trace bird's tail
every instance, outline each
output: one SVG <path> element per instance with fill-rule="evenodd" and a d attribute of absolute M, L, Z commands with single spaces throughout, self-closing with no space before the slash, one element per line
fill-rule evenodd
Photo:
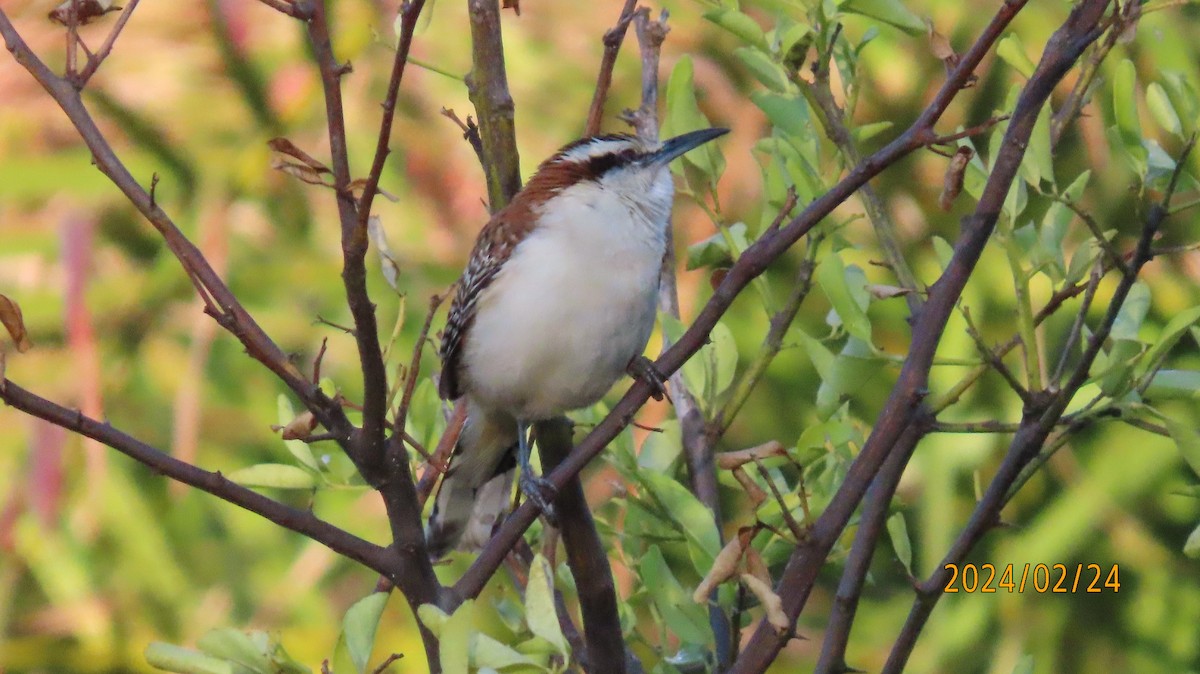
<path fill-rule="evenodd" d="M 447 473 L 442 481 L 429 519 L 426 537 L 430 556 L 437 560 L 453 549 L 478 550 L 489 540 L 494 524 L 499 521 L 511 503 L 511 492 L 515 466 L 515 448 L 517 444 L 517 428 L 515 419 L 506 414 L 485 410 L 468 399 L 466 420 Z"/>

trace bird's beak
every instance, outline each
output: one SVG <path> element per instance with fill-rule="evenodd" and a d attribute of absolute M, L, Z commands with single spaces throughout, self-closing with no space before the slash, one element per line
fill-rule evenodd
<path fill-rule="evenodd" d="M 709 128 L 683 134 L 664 141 L 658 151 L 654 153 L 652 161 L 656 163 L 666 164 L 681 156 L 687 152 L 697 147 L 729 132 L 727 128 Z"/>

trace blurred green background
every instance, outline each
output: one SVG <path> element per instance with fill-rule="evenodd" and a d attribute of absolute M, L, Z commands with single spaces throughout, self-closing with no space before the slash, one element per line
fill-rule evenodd
<path fill-rule="evenodd" d="M 121 455 L 0 407 L 0 672 L 147 671 L 141 652 L 151 640 L 189 644 L 214 627 L 231 626 L 275 632 L 295 658 L 315 667 L 333 651 L 343 611 L 375 586 L 373 574 L 251 514 L 160 478 Z M 224 471 L 291 458 L 271 428 L 282 388 L 204 315 L 178 265 L 149 227 L 95 168 L 64 116 L 7 53 L 0 60 L 0 292 L 20 302 L 36 348 L 7 358 L 7 377 L 46 397 L 84 411 L 205 468 Z M 341 283 L 337 220 L 331 193 L 272 170 L 267 140 L 282 134 L 319 159 L 328 157 L 320 85 L 298 24 L 251 0 L 209 0 L 192 3 L 143 2 L 84 97 L 103 130 L 143 185 L 158 173 L 157 197 L 281 346 L 307 364 L 328 337 L 324 371 L 353 401 L 360 390 L 352 338 L 315 320 L 348 324 Z M 1005 510 L 1006 523 L 969 557 L 975 564 L 1092 564 L 1120 568 L 1120 589 L 1099 594 L 955 594 L 943 599 L 915 652 L 913 672 L 1010 672 L 1028 655 L 1036 672 L 1200 672 L 1200 563 L 1180 551 L 1200 518 L 1195 482 L 1170 440 L 1114 422 L 1092 426 L 1069 443 Z M 403 302 L 375 269 L 370 284 L 384 329 L 404 317 L 394 361 L 406 359 L 430 297 L 453 282 L 486 215 L 483 177 L 470 147 L 440 109 L 471 113 L 461 76 L 471 67 L 466 3 L 440 0 L 427 8 L 402 89 L 391 157 L 380 185 L 399 199 L 374 206 L 400 265 Z M 525 2 L 520 16 L 504 11 L 506 53 L 524 174 L 582 129 L 601 51 L 600 38 L 622 3 Z M 748 94 L 762 88 L 732 52 L 738 39 L 702 17 L 708 2 L 665 0 L 672 28 L 663 53 L 663 81 L 684 54 L 693 58 L 698 104 L 712 122 L 733 129 L 722 145 L 726 167 L 717 189 L 724 222 L 769 220 L 755 144 L 771 127 Z M 921 443 L 896 499 L 913 540 L 915 574 L 925 577 L 954 539 L 1007 444 L 1007 435 L 941 434 Z M 355 67 L 344 83 L 352 167 L 358 176 L 369 165 L 393 41 L 393 3 L 332 1 L 336 53 Z M 885 26 L 862 54 L 856 124 L 889 120 L 906 127 L 941 83 L 943 71 L 925 39 Z M 909 157 L 876 181 L 919 279 L 931 283 L 939 269 L 931 236 L 954 240 L 969 203 L 945 213 L 937 207 L 945 160 L 928 152 Z M 813 422 L 819 377 L 802 348 L 784 349 L 719 449 L 737 449 L 774 439 L 792 445 Z M 1056 167 L 1063 178 L 1094 169 L 1084 204 L 1126 236 L 1136 231 L 1138 194 L 1105 139 L 1108 100 L 1091 105 L 1058 149 Z M 1102 81 L 1121 58 L 1131 58 L 1146 81 L 1173 70 L 1200 88 L 1200 14 L 1193 5 L 1148 14 L 1101 69 Z M 851 664 L 869 671 L 880 667 L 913 598 L 903 569 L 885 540 L 877 551 L 848 656 Z M 1154 297 L 1142 331 L 1153 336 L 1171 316 L 1199 303 L 1200 254 L 1192 251 L 1154 261 L 1144 274 Z M 989 250 L 964 296 L 991 343 L 1009 339 L 1016 307 L 1002 249 Z M 372 491 L 348 487 L 319 493 L 272 492 L 373 541 L 387 542 L 383 509 Z M 816 660 L 843 549 L 826 569 L 793 641 L 773 672 L 807 671 Z M 1022 77 L 991 56 L 980 67 L 980 83 L 949 110 L 942 129 L 985 120 Z M 971 42 L 1000 3 L 918 0 L 906 4 L 961 49 Z M 48 2 L 6 0 L 4 10 L 43 58 L 62 69 L 62 30 L 45 19 Z M 382 622 L 376 653 L 405 652 L 392 671 L 421 671 L 422 652 L 405 604 L 394 597 Z M 991 374 L 969 392 L 950 420 L 1019 419 L 1020 402 Z M 1033 60 L 1071 5 L 1056 0 L 1030 3 L 1011 26 Z M 639 67 L 632 33 L 617 65 L 605 128 L 623 130 L 616 113 L 639 102 Z M 724 319 L 744 359 L 754 352 L 766 329 L 766 315 L 748 292 Z M 887 352 L 902 357 L 909 337 L 902 300 L 871 305 L 874 342 Z M 851 400 L 851 413 L 865 433 L 898 372 L 898 360 L 861 381 Z M 840 232 L 855 248 L 842 252 L 877 283 L 889 283 L 868 223 L 858 219 Z M 674 217 L 680 249 L 715 233 L 705 211 L 681 197 Z M 679 276 L 685 324 L 709 292 L 707 270 Z M 414 413 L 414 435 L 432 443 L 440 427 L 431 387 Z M 829 301 L 814 291 L 798 322 L 811 335 L 825 334 Z M 946 333 L 942 355 L 970 357 L 975 349 L 957 318 Z M 614 470 L 597 465 L 587 477 L 593 503 L 614 494 Z M 1190 212 L 1170 221 L 1165 242 L 1194 242 L 1200 233 Z M 736 528 L 745 505 L 735 482 L 722 476 L 728 524 Z M 1186 338 L 1171 359 L 1173 368 L 1200 368 L 1195 342 Z M 742 8 L 765 23 L 794 3 L 765 0 Z M 784 289 L 801 257 L 799 250 L 766 274 Z M 953 365 L 935 368 L 931 387 L 943 391 L 963 374 Z M 671 415 L 667 405 L 650 404 L 638 419 L 653 426 Z M 93 47 L 104 37 L 112 17 L 81 30 Z M 1165 405 L 1178 418 L 1195 418 L 1197 403 L 1185 400 Z M 875 22 L 851 16 L 844 31 L 857 39 Z M 636 590 L 629 568 L 616 564 L 622 597 Z M 862 145 L 873 150 L 895 132 L 887 130 Z M 1046 300 L 1050 284 L 1034 282 L 1034 299 Z M 842 219 L 861 210 L 853 200 L 836 213 Z"/>

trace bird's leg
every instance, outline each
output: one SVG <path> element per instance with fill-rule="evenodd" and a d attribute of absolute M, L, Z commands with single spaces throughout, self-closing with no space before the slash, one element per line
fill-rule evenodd
<path fill-rule="evenodd" d="M 673 403 L 667 390 L 666 385 L 667 378 L 657 369 L 649 358 L 639 354 L 629 361 L 626 371 L 631 377 L 645 381 L 651 386 L 653 391 L 652 396 L 655 400 L 661 400 L 665 397 L 668 401 Z"/>
<path fill-rule="evenodd" d="M 553 506 L 553 502 L 557 496 L 557 489 L 550 481 L 534 475 L 530 462 L 531 456 L 531 450 L 529 436 L 529 423 L 525 421 L 518 421 L 518 456 L 520 467 L 519 487 L 526 497 L 536 505 L 553 525 L 557 527 L 557 518 Z"/>

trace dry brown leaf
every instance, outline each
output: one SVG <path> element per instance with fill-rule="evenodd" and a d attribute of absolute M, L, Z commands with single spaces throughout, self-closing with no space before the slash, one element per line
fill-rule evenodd
<path fill-rule="evenodd" d="M 357 197 L 361 198 L 363 192 L 367 183 L 367 179 L 363 178 L 359 178 L 352 181 L 348 186 L 349 191 Z M 393 203 L 399 203 L 399 198 L 377 186 L 375 190 L 377 194 L 387 199 Z"/>
<path fill-rule="evenodd" d="M 282 439 L 287 440 L 293 440 L 302 439 L 308 437 L 317 426 L 317 421 L 312 412 L 308 410 L 304 410 L 295 417 L 285 426 L 281 427 L 273 426 L 273 429 L 280 430 Z"/>
<path fill-rule="evenodd" d="M 271 138 L 267 143 L 270 149 L 281 153 L 296 159 L 309 168 L 320 173 L 331 173 L 331 170 L 321 162 L 299 148 L 288 139 L 281 137 Z"/>
<path fill-rule="evenodd" d="M 766 500 L 767 496 L 766 492 L 750 477 L 743 467 L 740 466 L 732 470 L 732 474 L 736 480 L 740 483 L 746 492 L 755 510 Z"/>
<path fill-rule="evenodd" d="M 503 0 L 502 5 L 502 9 L 513 9 L 516 15 L 520 17 L 520 4 L 519 0 Z"/>
<path fill-rule="evenodd" d="M 952 207 L 954 201 L 961 192 L 963 186 L 965 171 L 975 152 L 968 146 L 960 146 L 957 150 L 949 163 L 945 174 L 943 191 L 939 200 L 940 207 L 945 211 L 949 211 Z"/>
<path fill-rule="evenodd" d="M 76 0 L 75 5 L 75 25 L 86 25 L 93 20 L 110 12 L 121 10 L 122 7 L 113 5 L 111 0 Z M 70 24 L 72 11 L 72 0 L 66 0 L 48 14 L 48 18 L 55 22 L 65 26 Z"/>
<path fill-rule="evenodd" d="M 720 453 L 716 454 L 716 463 L 718 468 L 724 470 L 731 470 L 751 461 L 786 455 L 786 448 L 778 441 L 773 440 L 758 446 L 741 450 Z"/>
<path fill-rule="evenodd" d="M 930 43 L 930 49 L 934 56 L 941 61 L 946 62 L 952 60 L 957 61 L 957 55 L 946 37 L 933 29 L 932 23 L 929 26 L 928 35 Z M 952 67 L 953 63 L 946 64 Z"/>
<path fill-rule="evenodd" d="M 333 186 L 332 182 L 326 179 L 326 174 L 318 170 L 302 164 L 297 164 L 283 159 L 275 158 L 271 164 L 271 168 L 295 177 L 305 183 L 329 187 Z"/>
<path fill-rule="evenodd" d="M 738 534 L 729 540 L 714 559 L 713 566 L 693 592 L 693 601 L 699 604 L 705 604 L 713 588 L 731 577 L 736 573 L 743 551 L 748 547 L 754 531 L 753 527 L 743 527 Z"/>
<path fill-rule="evenodd" d="M 18 351 L 23 353 L 29 350 L 32 345 L 29 339 L 20 307 L 12 300 L 6 296 L 0 294 L 0 321 L 7 330 Z"/>
<path fill-rule="evenodd" d="M 745 573 L 740 576 L 741 580 L 756 597 L 765 610 L 768 623 L 774 628 L 777 634 L 782 634 L 790 628 L 790 621 L 783 608 L 781 598 L 775 593 L 770 584 L 749 573 Z"/>
<path fill-rule="evenodd" d="M 769 586 L 774 585 L 768 568 L 760 553 L 754 547 L 748 547 L 745 556 L 745 564 L 747 572 Z"/>

